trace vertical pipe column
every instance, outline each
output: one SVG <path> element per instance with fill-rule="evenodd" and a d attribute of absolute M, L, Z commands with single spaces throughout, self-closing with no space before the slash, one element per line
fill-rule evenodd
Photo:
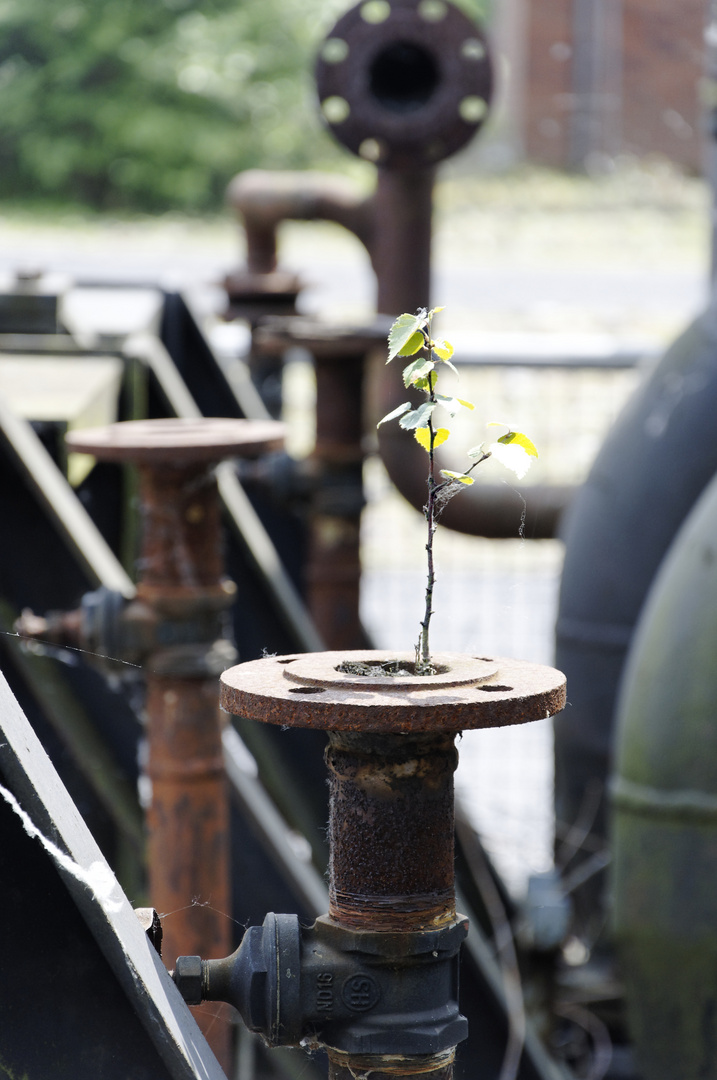
<path fill-rule="evenodd" d="M 229 798 L 222 753 L 222 723 L 216 679 L 208 653 L 212 644 L 173 645 L 170 620 L 179 617 L 196 620 L 199 640 L 213 627 L 217 638 L 221 632 L 221 609 L 231 604 L 233 591 L 224 577 L 219 497 L 212 467 L 202 462 L 178 467 L 162 464 L 138 463 L 140 514 L 143 522 L 137 594 L 166 626 L 167 645 L 146 660 L 146 733 L 148 753 L 146 773 L 151 785 L 151 797 L 146 813 L 148 882 L 151 901 L 163 918 L 163 959 L 170 969 L 180 954 L 189 951 L 219 957 L 232 949 Z M 225 1007 L 199 1006 L 195 1018 L 225 1070 L 232 1068 L 232 1030 Z"/>
<path fill-rule="evenodd" d="M 145 649 L 147 764 L 151 793 L 147 809 L 149 890 L 151 902 L 163 918 L 163 960 L 171 968 L 181 952 L 223 957 L 232 948 L 229 799 L 222 754 L 222 715 L 219 709 L 217 677 L 236 655 L 225 631 L 225 613 L 235 597 L 235 586 L 224 575 L 219 495 L 213 466 L 225 457 L 254 454 L 281 446 L 284 427 L 273 422 L 207 419 L 136 421 L 71 434 L 67 446 L 102 459 L 133 463 L 138 470 L 141 536 L 134 624 L 146 622 L 148 644 Z M 224 1009 L 206 1005 L 196 1018 L 223 1068 L 232 1069 L 232 1028 Z"/>
<path fill-rule="evenodd" d="M 147 814 L 149 883 L 152 902 L 162 913 L 171 913 L 164 923 L 164 955 L 169 967 L 186 947 L 209 949 L 213 956 L 231 944 L 228 799 L 223 767 L 220 716 L 216 680 L 206 668 L 206 646 L 172 646 L 169 629 L 167 646 L 146 661 L 148 769 L 153 794 Z M 155 609 L 163 620 L 182 614 L 220 630 L 219 613 L 233 598 L 223 575 L 219 502 L 214 474 L 206 464 L 179 468 L 141 464 L 138 468 L 140 506 L 143 523 L 137 597 Z"/>
<path fill-rule="evenodd" d="M 401 735 L 330 732 L 326 758 L 330 779 L 330 852 L 329 914 L 338 924 L 358 931 L 407 932 L 441 928 L 455 919 L 454 851 L 454 772 L 459 759 L 452 734 Z M 328 1048 L 330 1080 L 348 1080 L 362 1072 L 392 1080 L 397 1077 L 452 1080 L 454 1050 L 420 1057 L 349 1055 Z"/>
<path fill-rule="evenodd" d="M 378 313 L 396 316 L 406 311 L 411 312 L 430 303 L 431 240 L 432 230 L 432 201 L 435 172 L 432 168 L 415 167 L 410 169 L 378 168 L 374 205 L 373 228 L 369 248 L 378 285 L 377 308 Z"/>
<path fill-rule="evenodd" d="M 341 355 L 330 355 L 322 350 L 315 350 L 315 366 L 317 389 L 316 442 L 312 457 L 320 480 L 313 496 L 306 575 L 308 606 L 316 627 L 330 649 L 351 649 L 361 647 L 365 642 L 359 616 L 360 564 L 360 517 L 363 504 L 362 390 L 365 349 L 359 346 L 359 350 Z"/>

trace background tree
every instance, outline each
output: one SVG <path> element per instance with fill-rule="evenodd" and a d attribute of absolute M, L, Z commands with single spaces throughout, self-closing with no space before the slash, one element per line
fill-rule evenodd
<path fill-rule="evenodd" d="M 351 161 L 322 129 L 315 102 L 312 74 L 314 53 L 324 34 L 349 4 L 344 0 L 25 0 L 0 0 L 0 198 L 80 203 L 99 209 L 131 208 L 154 211 L 172 209 L 206 210 L 220 207 L 227 182 L 237 171 L 256 166 L 268 168 L 347 167 Z M 465 0 L 474 9 L 482 0 Z"/>

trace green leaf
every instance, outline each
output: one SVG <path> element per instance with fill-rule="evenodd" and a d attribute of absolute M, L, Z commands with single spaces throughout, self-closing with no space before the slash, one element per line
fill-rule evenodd
<path fill-rule="evenodd" d="M 426 427 L 433 411 L 436 407 L 435 403 L 427 402 L 421 405 L 416 409 L 401 417 L 399 422 L 401 427 L 406 430 L 411 430 L 421 427 Z"/>
<path fill-rule="evenodd" d="M 436 394 L 437 402 L 444 407 L 453 418 L 461 408 L 466 408 L 472 411 L 475 406 L 470 402 L 466 400 L 446 395 Z"/>
<path fill-rule="evenodd" d="M 458 481 L 468 486 L 474 484 L 474 479 L 470 476 L 464 473 L 460 473 L 447 470 L 441 470 L 441 475 L 445 477 L 446 479 Z"/>
<path fill-rule="evenodd" d="M 454 349 L 450 342 L 444 340 L 433 342 L 432 348 L 434 352 L 440 360 L 446 362 L 450 360 L 454 353 Z"/>
<path fill-rule="evenodd" d="M 498 442 L 505 445 L 509 445 L 514 444 L 520 446 L 530 457 L 538 458 L 538 452 L 535 446 L 529 438 L 524 434 L 520 432 L 509 431 L 507 434 L 499 438 Z"/>
<path fill-rule="evenodd" d="M 414 430 L 414 436 L 417 442 L 428 452 L 430 452 L 431 446 L 431 433 L 429 427 L 419 427 Z M 449 430 L 444 428 L 439 428 L 433 434 L 433 449 L 434 449 L 446 442 L 450 434 Z"/>
<path fill-rule="evenodd" d="M 388 337 L 389 352 L 387 363 L 400 354 L 402 349 L 406 346 L 416 333 L 421 331 L 426 324 L 428 317 L 426 310 L 422 310 L 416 315 L 405 313 L 397 318 L 390 329 Z"/>
<path fill-rule="evenodd" d="M 481 444 L 471 448 L 467 452 L 467 456 L 472 459 L 479 459 L 485 456 L 489 456 L 489 452 L 485 450 L 485 444 Z"/>
<path fill-rule="evenodd" d="M 403 378 L 404 386 L 408 387 L 412 383 L 416 383 L 418 379 L 425 379 L 428 373 L 434 369 L 435 365 L 432 361 L 425 357 L 421 357 L 405 367 L 403 374 Z M 429 385 L 426 378 L 426 386 Z"/>
<path fill-rule="evenodd" d="M 377 424 L 377 428 L 386 422 L 401 416 L 412 407 L 410 402 L 405 402 L 399 406 L 381 419 Z"/>
<path fill-rule="evenodd" d="M 415 355 L 420 349 L 424 347 L 425 343 L 424 334 L 420 331 L 416 331 L 408 340 L 404 346 L 399 351 L 397 355 L 402 356 L 408 356 Z"/>

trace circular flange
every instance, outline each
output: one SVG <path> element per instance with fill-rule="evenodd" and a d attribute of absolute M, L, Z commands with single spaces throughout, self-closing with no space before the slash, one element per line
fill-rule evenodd
<path fill-rule="evenodd" d="M 148 464 L 185 466 L 195 463 L 216 461 L 233 456 L 253 456 L 283 446 L 285 427 L 279 421 L 221 418 L 203 418 L 189 419 L 169 418 L 152 420 L 125 421 L 98 428 L 74 431 L 66 436 L 67 450 L 92 455 L 100 460 L 138 462 Z"/>
<path fill-rule="evenodd" d="M 284 666 L 283 676 L 291 682 L 307 686 L 350 689 L 358 686 L 363 689 L 377 689 L 388 692 L 407 690 L 443 689 L 484 682 L 497 673 L 496 661 L 472 657 L 465 654 L 444 653 L 433 657 L 433 663 L 436 673 L 432 675 L 418 675 L 410 673 L 415 664 L 414 654 L 375 650 L 363 653 L 355 652 L 348 663 L 362 667 L 367 672 L 375 669 L 376 675 L 364 673 L 357 675 L 340 670 L 346 662 L 345 652 L 330 652 L 302 655 Z M 386 664 L 405 670 L 406 674 L 384 673 Z"/>
<path fill-rule="evenodd" d="M 340 685 L 326 676 L 326 670 L 345 661 L 384 661 L 401 655 L 381 652 L 356 651 L 313 654 L 295 654 L 250 661 L 229 669 L 221 675 L 220 701 L 225 711 L 265 723 L 322 730 L 366 732 L 455 732 L 466 729 L 506 726 L 542 719 L 559 712 L 565 705 L 565 675 L 553 668 L 504 658 L 462 657 L 465 661 L 478 661 L 476 678 L 458 685 L 425 686 L 432 679 L 446 676 L 410 677 L 411 686 L 390 688 L 392 677 L 340 676 Z M 301 675 L 317 662 L 322 683 L 301 681 Z M 437 654 L 432 658 L 439 666 L 456 654 Z M 299 680 L 286 675 L 287 669 L 298 664 Z M 491 667 L 495 673 L 483 676 Z M 421 688 L 414 688 L 414 682 L 421 682 Z M 450 671 L 450 659 L 445 662 Z"/>
<path fill-rule="evenodd" d="M 474 136 L 487 116 L 492 92 L 492 71 L 487 42 L 480 28 L 448 0 L 362 0 L 339 20 L 322 45 L 316 65 L 316 84 L 323 117 L 336 139 L 354 153 L 383 167 L 432 166 L 459 149 Z"/>

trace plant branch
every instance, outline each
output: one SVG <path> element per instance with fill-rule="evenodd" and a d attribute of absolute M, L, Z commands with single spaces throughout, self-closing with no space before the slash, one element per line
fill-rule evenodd
<path fill-rule="evenodd" d="M 427 481 L 428 493 L 427 503 L 424 508 L 424 514 L 427 524 L 427 580 L 425 598 L 425 610 L 420 633 L 417 659 L 419 670 L 424 670 L 430 666 L 430 623 L 433 612 L 432 607 L 435 578 L 433 544 L 436 527 L 436 493 L 438 486 L 435 481 L 435 431 L 431 415 L 428 420 L 429 440 L 429 464 Z M 436 374 L 431 370 L 428 374 L 428 395 L 431 403 L 436 404 L 435 388 Z M 433 359 L 431 332 L 431 319 L 427 327 L 426 341 L 429 359 Z"/>

